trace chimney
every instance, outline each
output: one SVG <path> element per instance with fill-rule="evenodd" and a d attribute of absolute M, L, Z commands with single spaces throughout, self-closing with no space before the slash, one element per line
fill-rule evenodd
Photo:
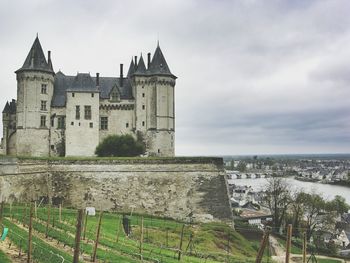
<path fill-rule="evenodd" d="M 137 56 L 134 57 L 135 61 L 135 69 L 137 66 Z"/>
<path fill-rule="evenodd" d="M 122 88 L 123 84 L 123 64 L 120 64 L 120 85 Z"/>
<path fill-rule="evenodd" d="M 148 53 L 147 56 L 147 69 L 149 69 L 150 65 L 151 57 L 151 53 Z"/>
<path fill-rule="evenodd" d="M 99 77 L 99 73 L 96 73 L 96 86 L 100 86 Z"/>

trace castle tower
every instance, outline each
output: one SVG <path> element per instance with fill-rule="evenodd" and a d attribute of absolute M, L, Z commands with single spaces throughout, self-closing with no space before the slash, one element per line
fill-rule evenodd
<path fill-rule="evenodd" d="M 174 97 L 174 89 L 176 77 L 171 73 L 163 54 L 158 44 L 151 62 L 149 53 L 148 56 L 148 68 L 146 69 L 142 56 L 141 57 L 133 75 L 135 106 L 136 131 L 141 132 L 145 140 L 149 155 L 164 156 L 174 156 L 174 139 L 175 128 Z"/>
<path fill-rule="evenodd" d="M 17 155 L 46 156 L 50 156 L 50 138 L 51 112 L 50 107 L 53 93 L 54 73 L 50 56 L 50 50 L 48 53 L 48 62 L 44 54 L 38 37 L 37 36 L 22 67 L 15 72 L 17 76 L 17 107 L 16 111 L 17 127 L 16 143 L 17 149 Z"/>

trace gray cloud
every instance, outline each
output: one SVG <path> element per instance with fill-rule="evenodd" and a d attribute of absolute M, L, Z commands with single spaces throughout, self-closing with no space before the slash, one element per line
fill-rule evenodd
<path fill-rule="evenodd" d="M 348 152 L 350 148 L 350 97 L 349 80 L 350 52 L 348 48 L 350 41 L 350 18 L 348 14 L 350 2 L 345 0 L 306 1 L 208 0 L 146 1 L 77 1 L 36 0 L 32 1 L 1 1 L 0 6 L 0 48 L 2 55 L 0 66 L 1 92 L 0 107 L 4 107 L 6 100 L 16 97 L 16 84 L 14 71 L 22 65 L 37 31 L 45 50 L 52 49 L 54 68 L 69 74 L 79 72 L 99 72 L 103 75 L 118 75 L 118 63 L 128 64 L 132 55 L 153 51 L 158 37 L 172 72 L 179 77 L 176 88 L 176 152 L 180 155 L 271 153 Z"/>

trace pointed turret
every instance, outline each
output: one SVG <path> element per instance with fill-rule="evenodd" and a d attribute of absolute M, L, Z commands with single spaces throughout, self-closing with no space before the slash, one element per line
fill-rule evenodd
<path fill-rule="evenodd" d="M 8 102 L 7 102 L 2 112 L 3 113 L 10 113 L 10 106 Z"/>
<path fill-rule="evenodd" d="M 139 60 L 137 68 L 134 74 L 137 75 L 145 75 L 146 73 L 146 69 L 145 64 L 141 53 L 141 56 Z"/>
<path fill-rule="evenodd" d="M 177 78 L 171 73 L 171 72 L 169 68 L 162 52 L 158 42 L 158 44 L 148 70 L 147 70 L 149 74 L 162 75 L 166 75 Z"/>
<path fill-rule="evenodd" d="M 127 77 L 129 77 L 133 75 L 136 69 L 135 70 L 135 65 L 133 59 L 131 59 L 131 61 L 127 75 Z"/>
<path fill-rule="evenodd" d="M 24 63 L 22 67 L 16 71 L 16 73 L 27 70 L 29 70 L 33 71 L 33 70 L 49 72 L 50 73 L 54 73 L 52 69 L 52 63 L 50 67 L 49 63 L 46 60 L 44 53 L 39 40 L 38 36 L 37 36 L 30 50 Z"/>

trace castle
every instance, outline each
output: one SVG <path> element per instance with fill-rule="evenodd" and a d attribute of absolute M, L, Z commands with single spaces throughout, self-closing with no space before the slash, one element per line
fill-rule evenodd
<path fill-rule="evenodd" d="M 158 44 L 152 59 L 150 53 L 147 54 L 147 68 L 142 56 L 138 60 L 136 56 L 132 59 L 126 77 L 123 73 L 123 64 L 120 64 L 120 77 L 101 77 L 97 72 L 95 77 L 87 73 L 79 73 L 75 76 L 69 76 L 60 71 L 55 73 L 53 69 L 50 50 L 46 58 L 37 36 L 22 67 L 16 71 L 17 87 L 17 99 L 7 103 L 2 113 L 3 121 L 3 135 L 0 152 L 7 155 L 52 156 L 94 156 L 95 148 L 106 136 L 114 134 L 129 134 L 144 141 L 148 156 L 174 156 L 175 117 L 174 106 L 174 89 L 176 78 L 171 72 Z"/>

